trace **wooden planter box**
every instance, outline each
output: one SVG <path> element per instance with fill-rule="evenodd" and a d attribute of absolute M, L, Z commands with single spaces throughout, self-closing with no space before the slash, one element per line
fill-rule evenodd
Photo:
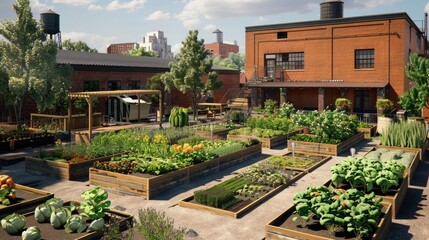
<path fill-rule="evenodd" d="M 375 147 L 372 150 L 366 154 L 365 155 L 365 156 L 369 154 L 371 152 L 381 148 L 384 148 L 392 150 L 401 150 L 405 152 L 410 152 L 415 153 L 415 156 L 409 166 L 406 168 L 405 173 L 406 174 L 408 175 L 408 180 L 410 181 L 413 177 L 416 170 L 418 166 L 420 158 L 420 153 L 419 149 L 413 148 L 408 148 L 392 147 L 388 147 L 379 145 Z"/>
<path fill-rule="evenodd" d="M 392 219 L 396 219 L 398 213 L 403 202 L 406 197 L 406 196 L 408 189 L 409 184 L 407 183 L 409 182 L 408 178 L 408 174 L 404 174 L 404 178 L 403 179 L 401 183 L 400 181 L 398 188 L 393 190 L 388 191 L 392 194 L 386 195 L 381 195 L 377 194 L 376 197 L 382 197 L 382 202 L 385 202 L 391 204 L 392 210 Z M 327 186 L 331 186 L 331 181 L 329 181 L 324 185 Z"/>
<path fill-rule="evenodd" d="M 227 139 L 233 139 L 246 140 L 251 138 L 259 140 L 262 144 L 262 147 L 269 148 L 273 148 L 280 145 L 288 143 L 288 139 L 292 136 L 293 136 L 301 132 L 303 130 L 295 130 L 297 131 L 290 132 L 284 135 L 279 136 L 271 138 L 266 138 L 258 137 L 251 135 L 235 135 L 229 134 L 227 135 Z"/>
<path fill-rule="evenodd" d="M 34 208 L 33 210 L 27 211 L 23 214 L 26 218 L 26 227 L 33 226 L 37 226 L 41 231 L 43 239 L 47 239 L 76 240 L 97 240 L 101 239 L 103 235 L 103 231 L 90 232 L 74 233 L 69 234 L 65 232 L 64 228 L 58 229 L 54 229 L 49 222 L 45 223 L 39 223 L 35 220 L 34 215 Z M 119 218 L 117 222 L 119 225 L 119 230 L 124 231 L 128 229 L 132 224 L 132 215 L 119 211 L 112 209 L 110 209 L 107 215 L 110 215 Z M 15 240 L 21 240 L 21 234 L 14 235 L 10 235 L 2 228 L 0 228 L 0 239 Z M 65 202 L 64 205 L 68 206 L 72 203 L 79 204 L 79 202 L 72 201 L 70 202 Z M 104 221 L 108 220 L 106 217 Z"/>
<path fill-rule="evenodd" d="M 330 155 L 337 156 L 343 152 L 348 150 L 359 142 L 364 139 L 364 133 L 360 132 L 352 137 L 343 141 L 338 144 L 331 144 L 319 143 L 299 141 L 292 140 L 288 140 L 288 146 L 291 146 L 292 143 L 295 143 L 295 152 L 304 153 L 320 154 L 325 155 Z"/>
<path fill-rule="evenodd" d="M 229 129 L 213 131 L 213 138 L 216 139 L 226 139 L 229 132 L 230 131 L 237 128 L 232 128 L 230 129 Z M 196 133 L 196 135 L 198 135 L 208 139 L 211 139 L 211 132 L 209 131 L 205 131 L 197 130 Z"/>
<path fill-rule="evenodd" d="M 374 136 L 376 132 L 377 128 L 377 126 L 374 126 L 370 128 L 357 128 L 357 131 L 360 132 L 364 132 L 364 138 L 367 139 L 368 139 Z"/>
<path fill-rule="evenodd" d="M 40 204 L 53 197 L 55 194 L 33 188 L 18 184 L 14 184 L 16 185 L 15 190 L 17 197 L 10 205 L 0 205 L 0 219 L 10 214 L 15 212 L 17 213 L 21 213 L 26 210 L 30 209 L 34 210 L 35 207 Z"/>
<path fill-rule="evenodd" d="M 404 152 L 407 151 L 418 151 L 419 153 L 418 160 L 424 160 L 426 155 L 425 156 L 426 150 L 426 148 L 428 141 L 427 139 L 423 148 L 409 148 L 393 146 L 377 145 L 381 148 L 385 148 L 395 150 L 403 150 Z"/>
<path fill-rule="evenodd" d="M 341 239 L 347 239 L 343 237 L 336 237 L 328 233 L 327 230 L 313 231 L 306 228 L 298 227 L 299 223 L 297 222 L 290 223 L 293 216 L 293 212 L 295 211 L 295 206 L 292 206 L 269 223 L 265 227 L 265 239 L 270 240 L 270 239 L 285 240 L 295 239 L 318 240 Z M 391 218 L 392 210 L 390 204 L 383 203 L 382 216 L 379 222 L 376 230 L 370 239 L 377 240 L 382 240 L 387 239 L 392 221 L 392 216 Z M 346 238 L 349 239 L 357 239 L 355 238 Z M 285 223 L 289 223 L 287 227 Z"/>
<path fill-rule="evenodd" d="M 147 199 L 153 199 L 154 197 L 167 190 L 190 182 L 215 172 L 218 172 L 233 165 L 246 161 L 261 153 L 261 144 L 257 144 L 231 154 L 208 161 L 204 162 L 171 172 L 157 176 L 155 175 L 137 173 L 135 174 L 129 175 L 92 168 L 91 167 L 89 176 L 90 184 L 95 185 L 99 185 L 103 187 L 112 188 L 118 190 L 120 194 L 141 196 Z"/>
<path fill-rule="evenodd" d="M 32 157 L 25 157 L 25 171 L 27 172 L 39 174 L 43 175 L 47 175 L 69 180 L 72 180 L 80 178 L 88 177 L 89 170 L 93 165 L 95 161 L 109 161 L 113 156 L 120 155 L 118 154 L 92 159 L 77 163 L 68 163 L 58 162 Z"/>
<path fill-rule="evenodd" d="M 244 206 L 237 211 L 233 211 L 221 209 L 193 202 L 194 198 L 194 195 L 185 198 L 179 201 L 179 206 L 192 209 L 208 211 L 215 214 L 223 215 L 235 218 L 239 218 L 258 206 L 288 186 L 295 182 L 306 174 L 304 172 L 300 172 L 299 174 L 295 176 L 287 183 L 271 190 L 256 200 Z"/>
<path fill-rule="evenodd" d="M 307 168 L 291 167 L 288 166 L 284 169 L 299 171 L 307 173 L 312 171 L 316 169 L 325 163 L 333 157 L 331 156 L 326 155 L 310 154 L 304 154 L 310 156 L 324 157 L 323 159 L 319 161 Z M 285 156 L 292 156 L 292 153 L 290 152 L 284 155 Z M 302 154 L 301 152 L 300 154 Z"/>

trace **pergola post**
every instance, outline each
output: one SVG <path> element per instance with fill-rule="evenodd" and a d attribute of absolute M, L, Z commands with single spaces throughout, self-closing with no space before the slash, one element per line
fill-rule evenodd
<path fill-rule="evenodd" d="M 66 124 L 66 130 L 68 133 L 70 137 L 71 140 L 71 123 L 72 107 L 72 101 L 70 96 L 68 96 L 68 114 Z"/>
<path fill-rule="evenodd" d="M 93 123 L 92 114 L 93 116 L 92 111 L 92 100 L 91 96 L 88 96 L 86 99 L 88 103 L 88 133 L 89 137 L 88 139 L 90 142 L 92 135 L 92 121 Z"/>
<path fill-rule="evenodd" d="M 139 95 L 137 95 L 138 99 L 138 122 L 141 122 L 141 102 L 140 104 L 141 96 Z"/>

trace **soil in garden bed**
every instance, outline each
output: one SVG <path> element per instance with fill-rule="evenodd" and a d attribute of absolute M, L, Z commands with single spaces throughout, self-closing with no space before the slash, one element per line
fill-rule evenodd
<path fill-rule="evenodd" d="M 278 157 L 282 159 L 282 165 L 283 167 L 287 167 L 300 168 L 307 169 L 318 163 L 326 158 L 326 156 L 308 155 L 299 153 L 295 153 L 294 155 L 294 159 L 293 160 L 292 155 L 291 153 L 286 155 Z"/>
<path fill-rule="evenodd" d="M 320 225 L 318 221 L 313 217 L 307 224 L 305 228 L 301 226 L 298 220 L 295 222 L 292 220 L 294 216 L 291 211 L 290 214 L 283 216 L 287 219 L 282 219 L 280 223 L 275 225 L 276 226 L 287 229 L 300 232 L 328 238 L 335 239 L 357 239 L 354 233 L 347 232 L 343 227 L 340 227 L 339 232 L 337 232 L 335 236 L 331 235 L 326 228 Z M 379 220 L 377 224 L 379 224 L 380 220 L 384 218 L 385 214 L 384 213 L 386 210 L 385 206 L 384 206 Z M 368 240 L 373 237 L 364 237 L 363 239 Z M 370 235 L 371 236 L 375 233 L 375 229 Z"/>
<path fill-rule="evenodd" d="M 46 196 L 44 195 L 39 194 L 32 192 L 31 192 L 21 189 L 15 189 L 16 196 L 18 196 L 14 199 L 9 201 L 12 203 L 9 205 L 1 205 L 0 203 L 0 212 L 1 214 L 1 210 L 7 207 L 12 206 L 15 204 L 21 203 L 22 202 L 27 201 L 41 197 Z"/>

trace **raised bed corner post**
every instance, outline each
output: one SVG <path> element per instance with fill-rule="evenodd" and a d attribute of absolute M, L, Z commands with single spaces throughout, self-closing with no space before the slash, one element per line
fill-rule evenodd
<path fill-rule="evenodd" d="M 65 128 L 68 133 L 69 137 L 70 137 L 69 142 L 71 141 L 71 123 L 72 107 L 72 103 L 71 98 L 72 97 L 68 96 L 68 112 L 66 124 Z"/>

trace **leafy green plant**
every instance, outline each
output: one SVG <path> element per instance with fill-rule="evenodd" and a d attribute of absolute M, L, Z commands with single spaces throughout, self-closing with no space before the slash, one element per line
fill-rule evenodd
<path fill-rule="evenodd" d="M 387 99 L 377 99 L 376 104 L 376 108 L 381 111 L 383 116 L 385 116 L 391 113 L 394 109 L 394 104 L 391 100 Z"/>
<path fill-rule="evenodd" d="M 62 228 L 65 224 L 67 220 L 71 215 L 71 210 L 68 208 L 64 207 L 60 207 L 58 208 L 57 208 L 51 213 L 50 220 L 51 225 L 56 229 Z"/>
<path fill-rule="evenodd" d="M 276 113 L 278 109 L 277 105 L 277 101 L 272 99 L 269 99 L 264 102 L 264 113 L 267 117 L 268 116 L 272 115 Z"/>
<path fill-rule="evenodd" d="M 80 208 L 83 212 L 80 215 L 88 218 L 92 220 L 97 220 L 95 219 L 103 218 L 108 211 L 111 203 L 111 201 L 107 200 L 108 196 L 107 190 L 102 189 L 99 185 L 81 193 L 81 197 L 85 200 L 81 203 Z"/>
<path fill-rule="evenodd" d="M 84 231 L 87 227 L 87 226 L 81 215 L 72 215 L 67 219 L 65 224 L 64 227 L 66 232 L 69 233 L 80 233 Z"/>
<path fill-rule="evenodd" d="M 24 226 L 25 226 L 26 222 L 25 216 L 24 216 L 20 214 L 13 213 L 3 218 L 0 222 L 1 226 L 7 233 L 12 235 L 15 234 L 16 234 L 23 230 Z"/>
<path fill-rule="evenodd" d="M 21 237 L 22 235 L 22 240 L 40 240 L 42 239 L 41 234 L 41 230 L 36 226 L 31 226 L 26 229 L 26 230 L 22 232 Z"/>
<path fill-rule="evenodd" d="M 203 190 L 195 191 L 194 194 L 195 201 L 201 204 L 214 207 L 217 208 L 225 209 L 226 205 L 227 204 L 231 201 L 234 201 L 235 197 L 234 196 L 234 192 L 228 190 L 222 187 L 216 186 Z"/>
<path fill-rule="evenodd" d="M 166 216 L 165 212 L 159 211 L 150 207 L 145 209 L 140 209 L 138 215 L 137 223 L 137 227 L 139 231 L 146 240 L 157 240 L 161 239 L 166 240 L 180 240 L 184 239 L 185 229 L 181 228 L 174 228 L 174 221 L 170 218 Z"/>
<path fill-rule="evenodd" d="M 346 112 L 350 111 L 352 104 L 352 103 L 349 99 L 345 98 L 337 98 L 335 102 L 336 109 L 339 111 L 346 111 Z"/>
<path fill-rule="evenodd" d="M 391 124 L 388 128 L 383 129 L 382 134 L 381 140 L 381 144 L 385 146 L 393 146 L 413 148 L 423 148 L 424 144 L 426 140 L 427 133 L 425 125 L 417 122 L 401 122 L 399 123 L 395 123 Z"/>
<path fill-rule="evenodd" d="M 289 103 L 285 102 L 283 103 L 282 103 L 278 110 L 278 116 L 281 118 L 290 118 L 296 111 L 292 103 Z"/>

